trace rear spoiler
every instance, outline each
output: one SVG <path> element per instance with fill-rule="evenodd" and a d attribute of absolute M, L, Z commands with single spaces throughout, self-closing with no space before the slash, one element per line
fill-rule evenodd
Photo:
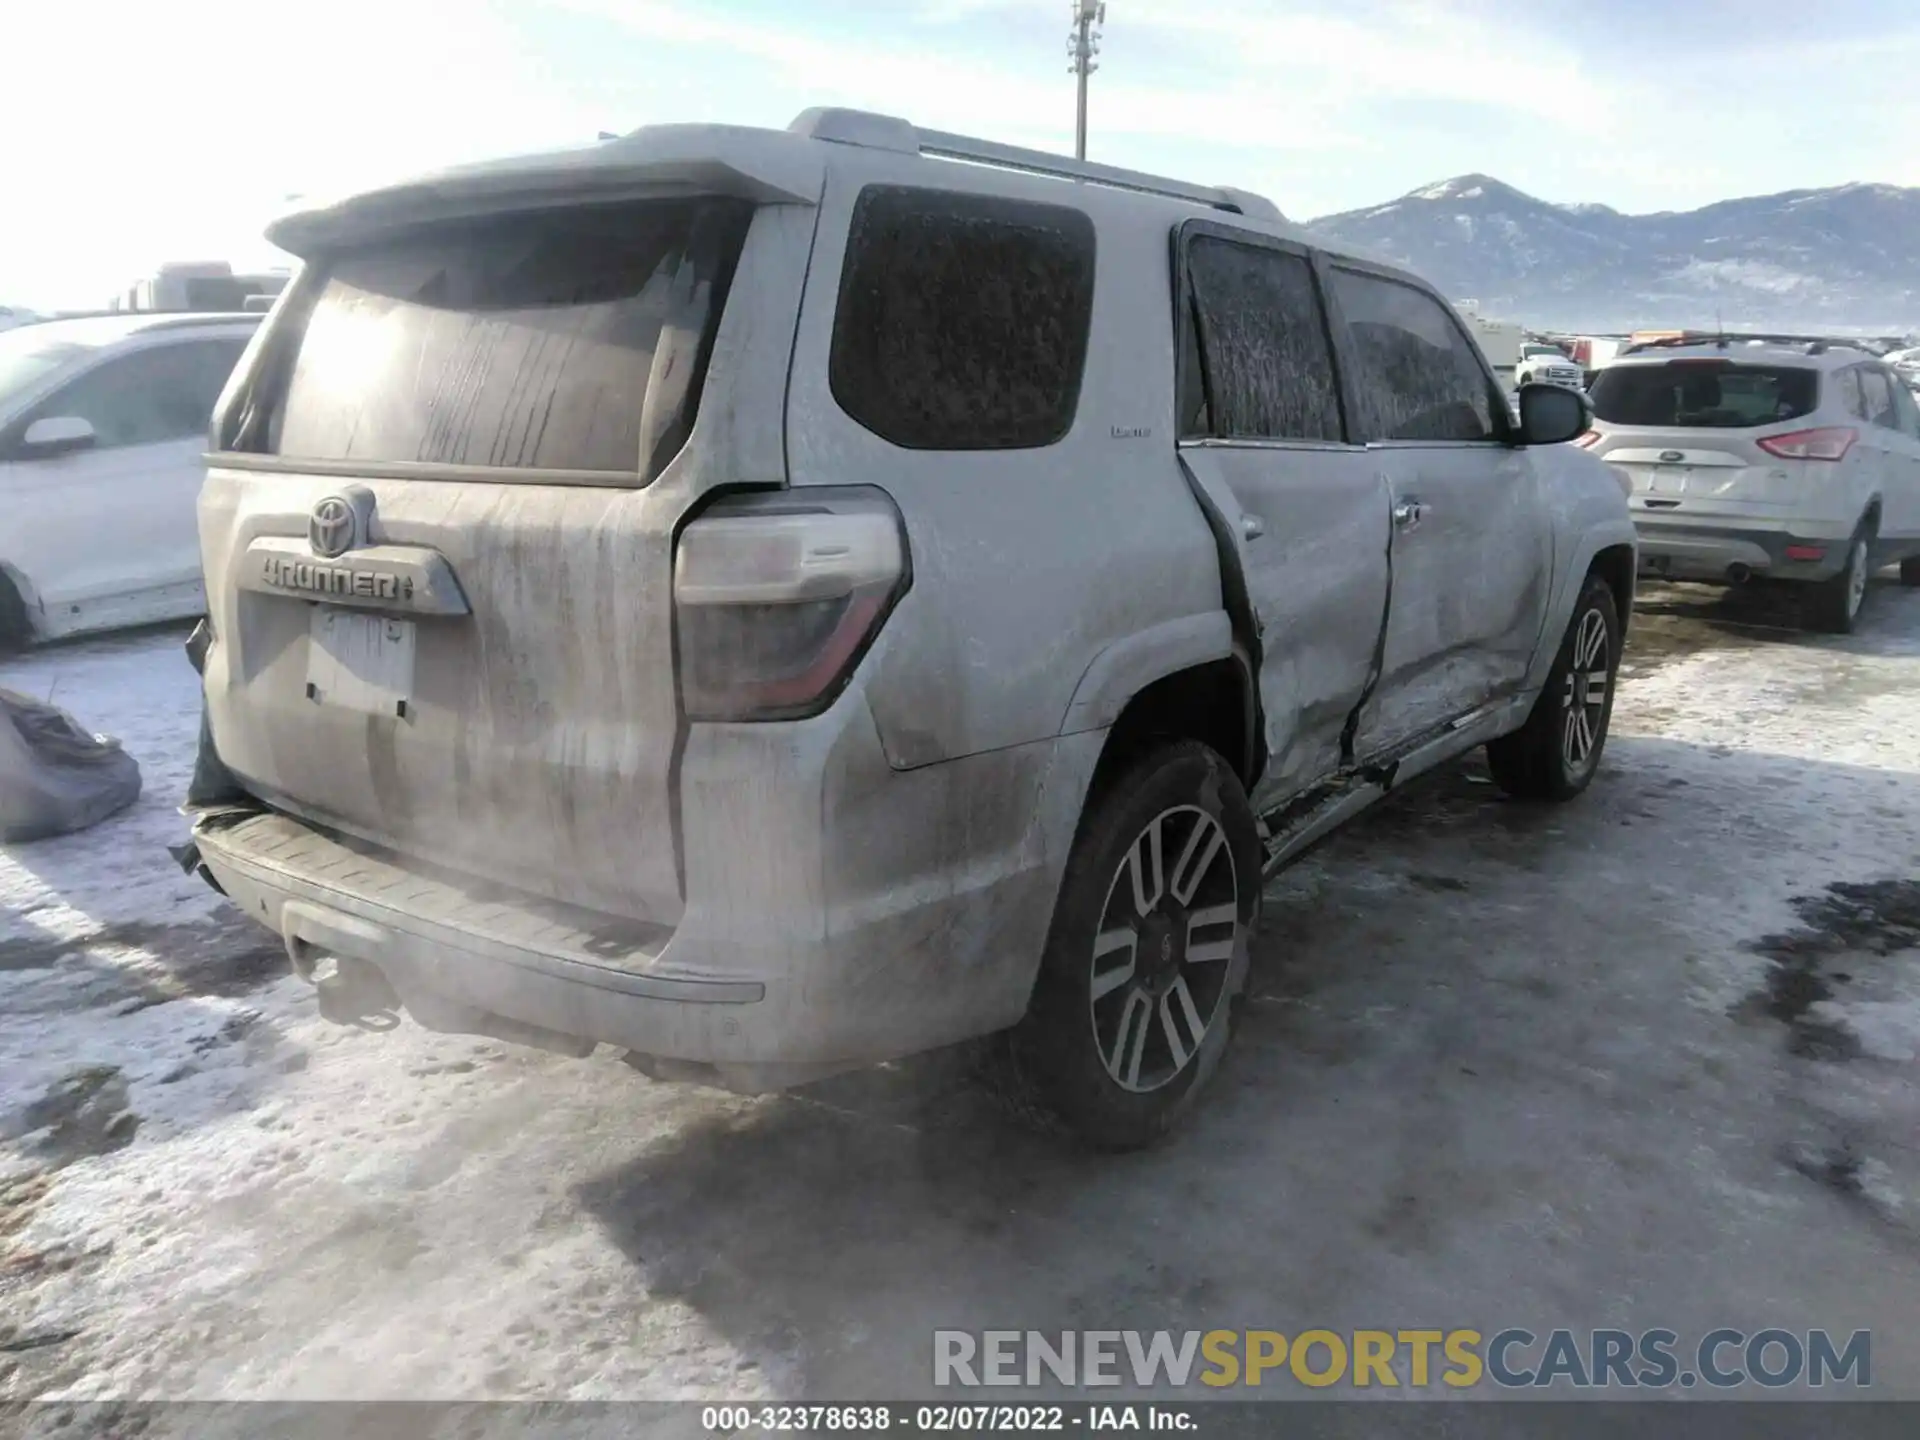
<path fill-rule="evenodd" d="M 775 131 L 723 125 L 662 125 L 584 147 L 463 166 L 286 215 L 269 225 L 265 235 L 273 244 L 303 258 L 344 243 L 362 241 L 420 224 L 576 204 L 704 194 L 731 195 L 764 204 L 818 204 L 826 168 L 817 146 L 802 137 Z"/>
<path fill-rule="evenodd" d="M 1801 348 L 1809 355 L 1818 355 L 1835 348 L 1849 348 L 1872 354 L 1864 338 L 1751 332 L 1685 332 L 1641 340 L 1624 346 L 1619 352 L 1621 356 L 1645 353 L 1649 351 L 1685 347 L 1714 346 L 1723 351 L 1733 347 L 1754 344 Z"/>

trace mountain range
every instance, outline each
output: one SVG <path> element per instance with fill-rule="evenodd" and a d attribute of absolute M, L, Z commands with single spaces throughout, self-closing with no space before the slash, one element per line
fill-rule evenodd
<path fill-rule="evenodd" d="M 1309 231 L 1413 268 L 1456 300 L 1472 300 L 1490 317 L 1573 332 L 1690 327 L 1851 330 L 1903 334 L 1920 328 L 1920 189 L 1861 183 L 1723 201 L 1692 211 L 1629 215 L 1603 205 L 1548 203 L 1486 175 L 1470 174 L 1427 186 L 1383 205 L 1326 216 L 1305 224 Z"/>

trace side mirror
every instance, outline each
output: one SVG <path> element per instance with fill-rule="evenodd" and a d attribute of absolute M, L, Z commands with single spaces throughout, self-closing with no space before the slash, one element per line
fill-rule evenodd
<path fill-rule="evenodd" d="M 1593 415 L 1591 402 L 1585 394 L 1559 385 L 1528 382 L 1520 387 L 1518 400 L 1520 443 L 1526 446 L 1562 444 L 1571 441 L 1590 428 Z"/>
<path fill-rule="evenodd" d="M 28 426 L 20 442 L 19 453 L 24 458 L 48 458 L 92 447 L 97 441 L 96 431 L 88 420 L 74 416 L 56 416 L 39 419 Z"/>

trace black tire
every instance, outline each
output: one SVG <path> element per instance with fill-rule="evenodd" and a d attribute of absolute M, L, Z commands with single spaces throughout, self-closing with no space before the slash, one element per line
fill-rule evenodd
<path fill-rule="evenodd" d="M 1920 557 L 1914 557 L 1903 560 L 1900 564 L 1899 573 L 1900 581 L 1904 587 L 1920 587 Z"/>
<path fill-rule="evenodd" d="M 1249 937 L 1258 912 L 1261 855 L 1255 820 L 1240 781 L 1223 757 L 1200 743 L 1179 740 L 1127 763 L 1089 799 L 1069 860 L 1027 1016 L 990 1045 L 986 1077 L 1002 1102 L 1027 1122 L 1109 1152 L 1137 1149 L 1162 1138 L 1195 1103 L 1226 1051 L 1236 1002 L 1246 985 Z M 1132 945 L 1105 943 L 1126 929 Z M 1153 890 L 1144 915 L 1137 895 Z M 1152 870 L 1156 833 L 1160 871 Z M 1132 959 L 1114 959 L 1130 947 Z"/>
<path fill-rule="evenodd" d="M 11 581 L 0 574 L 0 654 L 8 654 L 25 648 L 31 640 L 31 627 L 24 602 Z"/>
<path fill-rule="evenodd" d="M 1582 793 L 1596 773 L 1609 728 L 1621 653 L 1621 630 L 1613 591 L 1599 575 L 1590 573 L 1579 595 L 1547 681 L 1523 727 L 1488 744 L 1486 748 L 1492 777 L 1508 794 L 1521 799 L 1564 801 Z"/>
<path fill-rule="evenodd" d="M 1807 628 L 1826 634 L 1845 635 L 1854 632 L 1864 601 L 1867 583 L 1872 570 L 1871 553 L 1874 531 L 1871 520 L 1863 520 L 1848 542 L 1847 558 L 1838 574 L 1809 586 L 1804 612 L 1804 622 Z"/>

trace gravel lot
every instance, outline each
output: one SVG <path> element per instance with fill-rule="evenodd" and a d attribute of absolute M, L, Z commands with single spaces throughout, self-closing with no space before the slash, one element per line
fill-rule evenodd
<path fill-rule="evenodd" d="M 1174 1144 L 1119 1161 L 1066 1153 L 1005 1127 L 946 1059 L 853 1076 L 804 1094 L 751 1101 L 647 1082 L 607 1051 L 581 1062 L 401 1028 L 382 1034 L 326 1027 L 274 944 L 169 861 L 199 711 L 175 631 L 67 647 L 0 665 L 0 685 L 52 697 L 141 759 L 148 791 L 136 809 L 87 834 L 0 853 L 0 1397 L 903 1398 L 930 1393 L 934 1328 L 1625 1327 L 1874 1330 L 1874 1393 L 1920 1397 L 1920 882 L 1920 593 L 1878 585 L 1859 634 L 1842 641 L 1795 634 L 1764 599 L 1676 586 L 1644 595 L 1604 771 L 1583 801 L 1554 810 L 1505 803 L 1474 762 L 1418 785 L 1309 857 L 1270 887 L 1251 1000 L 1211 1104 Z"/>

